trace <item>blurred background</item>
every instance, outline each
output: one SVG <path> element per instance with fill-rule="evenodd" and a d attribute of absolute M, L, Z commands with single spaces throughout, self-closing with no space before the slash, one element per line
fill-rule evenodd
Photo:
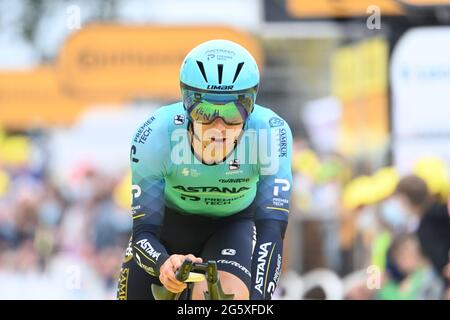
<path fill-rule="evenodd" d="M 193 46 L 210 39 L 223 38 L 238 42 L 253 53 L 260 66 L 262 77 L 257 103 L 271 108 L 288 121 L 294 135 L 292 210 L 286 240 L 283 271 L 275 299 L 450 299 L 449 282 L 450 216 L 448 211 L 450 144 L 450 1 L 444 0 L 216 0 L 87 0 L 71 1 L 41 0 L 0 1 L 0 269 L 0 299 L 114 299 L 122 259 L 132 227 L 130 211 L 129 141 L 136 127 L 157 107 L 179 100 L 178 73 L 182 59 Z"/>

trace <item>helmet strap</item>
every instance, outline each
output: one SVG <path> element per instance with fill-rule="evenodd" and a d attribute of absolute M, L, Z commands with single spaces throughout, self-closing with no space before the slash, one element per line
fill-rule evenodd
<path fill-rule="evenodd" d="M 196 140 L 202 142 L 202 141 L 195 132 L 194 127 L 193 129 L 193 124 L 191 120 L 189 120 L 188 127 L 188 129 L 189 131 Z"/>

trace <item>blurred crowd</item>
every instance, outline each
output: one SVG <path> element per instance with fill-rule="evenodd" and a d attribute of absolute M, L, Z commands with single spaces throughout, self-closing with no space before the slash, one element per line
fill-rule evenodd
<path fill-rule="evenodd" d="M 128 208 L 122 207 L 114 198 L 115 190 L 121 181 L 103 173 L 95 164 L 87 162 L 79 163 L 70 173 L 69 178 L 63 183 L 54 177 L 46 159 L 39 161 L 31 153 L 28 158 L 13 164 L 0 162 L 0 280 L 2 287 L 0 298 L 26 298 L 87 299 L 91 298 L 114 299 L 121 262 L 131 229 L 131 221 Z"/>
<path fill-rule="evenodd" d="M 401 174 L 393 167 L 383 167 L 376 170 L 371 175 L 368 168 L 359 171 L 340 155 L 322 156 L 310 149 L 300 147 L 294 156 L 293 163 L 295 192 L 293 200 L 296 206 L 296 214 L 304 218 L 314 214 L 326 217 L 332 215 L 337 222 L 337 237 L 330 241 L 339 241 L 339 259 L 332 269 L 343 279 L 349 278 L 343 296 L 348 299 L 450 299 L 450 217 L 448 201 L 449 197 L 449 174 L 447 166 L 440 158 L 432 156 L 417 159 L 411 171 Z M 320 247 L 327 247 L 326 238 L 317 244 L 309 243 L 304 244 Z"/>
<path fill-rule="evenodd" d="M 445 199 L 449 196 L 447 190 L 439 189 L 433 189 L 437 176 L 433 177 L 435 170 L 440 170 L 438 159 L 431 159 L 418 163 L 416 173 L 401 177 L 392 192 L 387 196 L 373 203 L 361 204 L 353 210 L 353 214 L 373 214 L 373 226 L 365 225 L 361 231 L 367 239 L 369 257 L 367 263 L 378 267 L 381 272 L 381 288 L 375 292 L 367 289 L 363 282 L 364 291 L 356 289 L 349 294 L 351 298 L 404 299 L 450 299 L 450 218 L 448 206 L 444 199 L 442 191 L 445 191 Z M 424 164 L 429 165 L 426 170 Z"/>

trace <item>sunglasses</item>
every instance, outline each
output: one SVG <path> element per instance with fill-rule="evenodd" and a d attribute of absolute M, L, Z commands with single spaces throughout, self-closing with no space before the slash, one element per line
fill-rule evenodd
<path fill-rule="evenodd" d="M 257 91 L 257 87 L 239 91 L 229 91 L 209 92 L 190 87 L 182 83 L 181 88 L 184 106 L 187 111 L 188 117 L 193 121 L 203 124 L 211 124 L 215 119 L 220 118 L 228 125 L 236 125 L 243 124 L 248 118 L 253 109 Z"/>

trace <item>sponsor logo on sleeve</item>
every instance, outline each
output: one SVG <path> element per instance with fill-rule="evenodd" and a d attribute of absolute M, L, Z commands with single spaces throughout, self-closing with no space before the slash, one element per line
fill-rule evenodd
<path fill-rule="evenodd" d="M 133 198 L 136 198 L 140 197 L 141 193 L 141 189 L 139 185 L 132 185 L 131 191 L 132 193 Z"/>
<path fill-rule="evenodd" d="M 257 265 L 256 280 L 255 289 L 262 294 L 263 294 L 264 274 L 265 268 L 267 261 L 268 251 L 269 251 L 268 247 L 272 245 L 272 242 L 266 242 L 268 243 L 264 243 L 259 246 Z"/>
<path fill-rule="evenodd" d="M 137 150 L 136 146 L 132 145 L 130 152 L 130 160 L 134 162 L 134 163 L 138 163 L 139 161 L 139 159 L 135 157 L 136 151 L 137 153 Z"/>
<path fill-rule="evenodd" d="M 181 114 L 179 114 L 174 116 L 174 124 L 177 125 L 183 125 L 185 121 L 185 116 Z"/>
<path fill-rule="evenodd" d="M 137 206 L 132 206 L 131 209 L 132 215 L 134 215 L 141 209 L 141 205 L 135 205 Z"/>
<path fill-rule="evenodd" d="M 156 276 L 156 274 L 155 270 L 151 267 L 147 266 L 144 264 L 143 264 L 139 255 L 140 254 L 135 253 L 134 255 L 136 259 L 136 261 L 139 267 L 140 267 L 144 270 L 151 275 Z"/>
<path fill-rule="evenodd" d="M 225 260 L 226 259 L 224 259 L 217 260 L 217 263 L 220 264 L 225 264 L 230 265 L 236 267 L 242 271 L 248 276 L 251 277 L 251 274 L 249 270 L 244 266 L 235 261 Z"/>
<path fill-rule="evenodd" d="M 281 269 L 282 258 L 280 254 L 278 254 L 277 260 L 277 264 L 274 275 L 273 280 L 268 284 L 267 293 L 269 293 L 271 297 L 275 291 L 280 275 Z"/>
<path fill-rule="evenodd" d="M 275 196 L 279 196 L 279 191 L 281 185 L 281 191 L 289 191 L 291 186 L 289 180 L 285 179 L 277 178 L 275 178 L 274 183 L 275 184 L 274 186 L 273 195 Z"/>
<path fill-rule="evenodd" d="M 284 121 L 281 119 L 277 117 L 274 117 L 270 118 L 269 122 L 269 126 L 272 127 L 279 127 L 284 125 Z"/>
<path fill-rule="evenodd" d="M 222 255 L 226 255 L 233 256 L 236 254 L 236 250 L 235 249 L 227 248 L 228 249 L 223 249 L 221 252 Z"/>
<path fill-rule="evenodd" d="M 119 278 L 118 291 L 118 300 L 127 300 L 127 285 L 129 272 L 129 268 L 122 268 L 120 272 Z"/>
<path fill-rule="evenodd" d="M 278 142 L 278 156 L 281 157 L 287 157 L 287 136 L 286 129 L 284 128 L 282 128 L 278 130 L 278 138 L 277 136 Z"/>
<path fill-rule="evenodd" d="M 128 246 L 126 249 L 125 255 L 125 259 L 124 261 L 125 263 L 130 261 L 133 257 L 132 244 L 132 240 L 130 239 Z"/>
<path fill-rule="evenodd" d="M 151 258 L 158 260 L 158 259 L 161 254 L 161 253 L 155 250 L 147 239 L 143 239 L 136 242 L 148 255 Z"/>

